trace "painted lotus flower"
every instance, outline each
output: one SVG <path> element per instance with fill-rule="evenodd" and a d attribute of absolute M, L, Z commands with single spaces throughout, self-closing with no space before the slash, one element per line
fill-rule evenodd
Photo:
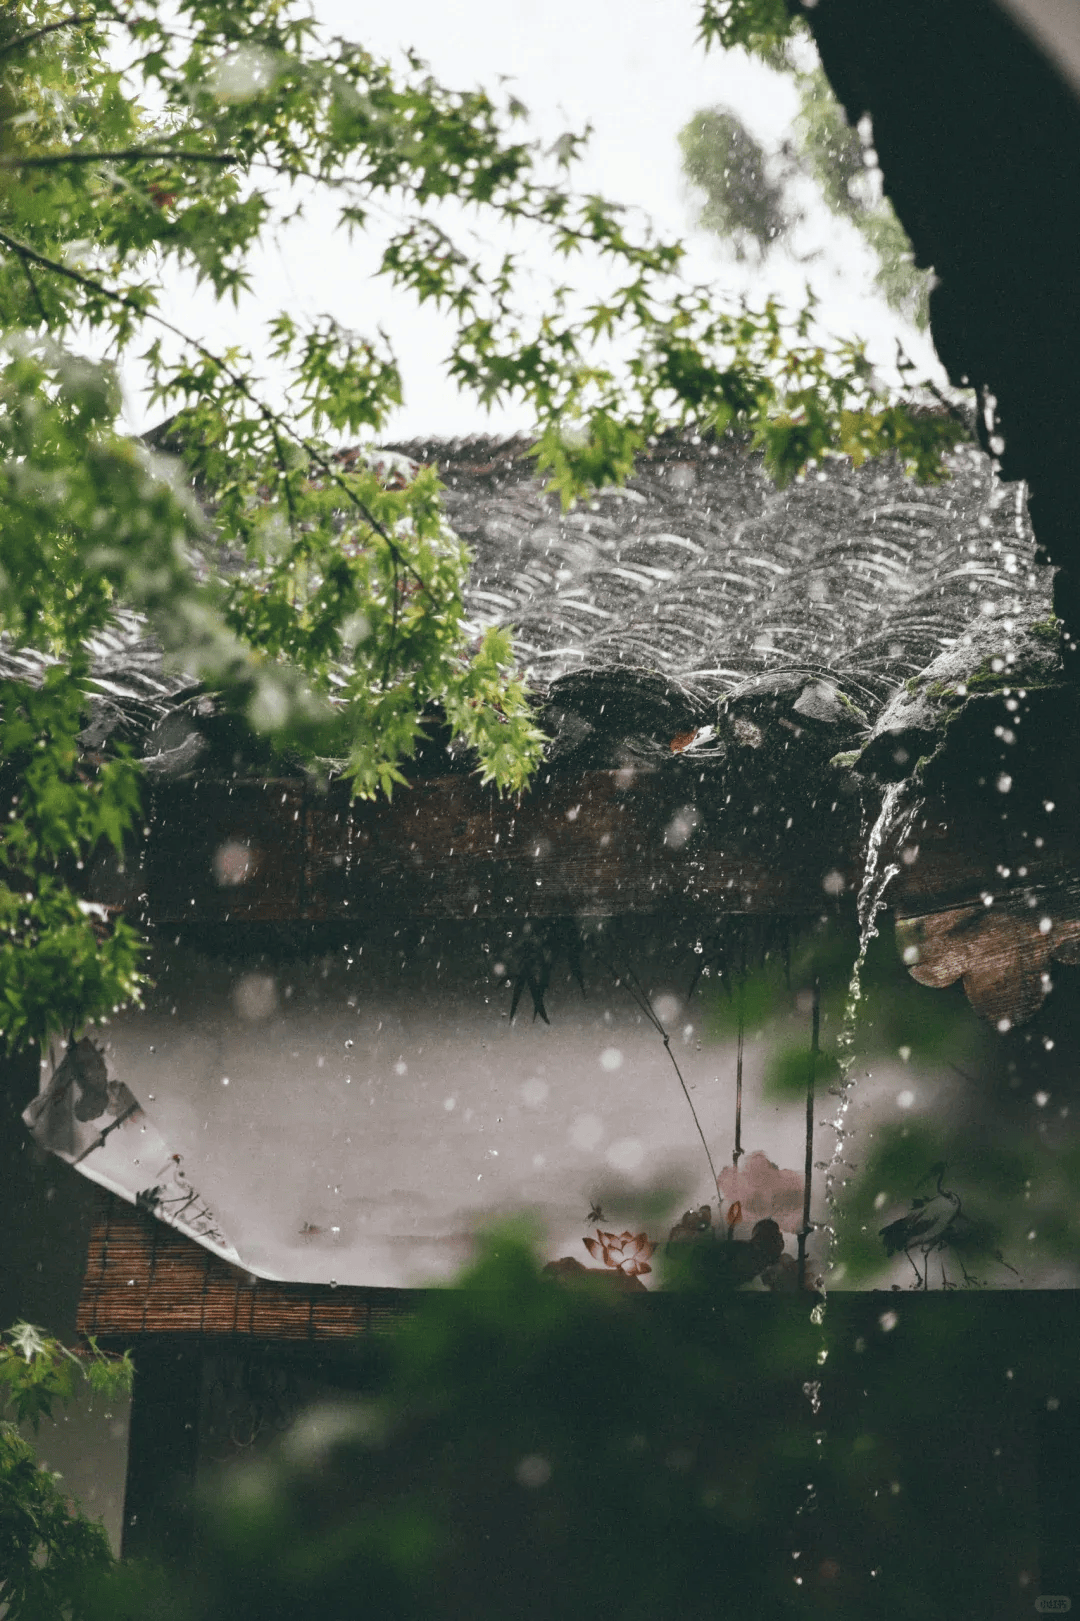
<path fill-rule="evenodd" d="M 761 1150 L 749 1154 L 740 1168 L 726 1167 L 718 1175 L 719 1190 L 725 1199 L 738 1204 L 741 1221 L 754 1223 L 765 1218 L 773 1219 L 782 1231 L 796 1233 L 802 1226 L 803 1174 L 795 1170 L 779 1169 Z"/>
<path fill-rule="evenodd" d="M 648 1262 L 656 1247 L 643 1232 L 636 1235 L 627 1230 L 618 1235 L 598 1229 L 596 1238 L 586 1238 L 582 1241 L 591 1255 L 602 1260 L 604 1265 L 619 1271 L 628 1276 L 650 1273 L 652 1269 Z"/>

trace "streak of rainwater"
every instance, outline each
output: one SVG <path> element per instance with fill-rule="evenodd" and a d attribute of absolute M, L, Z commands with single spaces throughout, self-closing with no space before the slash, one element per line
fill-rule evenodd
<path fill-rule="evenodd" d="M 838 1166 L 843 1166 L 843 1148 L 848 1133 L 844 1123 L 855 1082 L 851 1074 L 854 1061 L 854 1044 L 862 994 L 862 973 L 870 941 L 878 935 L 877 919 L 885 903 L 886 890 L 901 868 L 895 861 L 882 862 L 887 843 L 895 849 L 901 847 L 922 803 L 916 799 L 907 805 L 903 804 L 904 783 L 889 784 L 867 843 L 864 871 L 858 897 L 859 946 L 848 987 L 844 1016 L 837 1042 L 839 1078 L 829 1094 L 838 1100 L 833 1120 L 826 1122 L 836 1135 L 832 1159 L 817 1166 L 825 1171 L 825 1196 L 830 1219 L 816 1224 L 827 1235 L 828 1247 L 822 1259 L 823 1271 L 828 1269 L 835 1232 L 836 1201 L 835 1185 Z M 827 1287 L 823 1276 L 815 1284 L 820 1298 L 810 1313 L 812 1323 L 820 1329 L 825 1323 Z M 804 1382 L 803 1391 L 816 1418 L 822 1406 L 822 1380 Z M 816 1362 L 822 1367 L 829 1351 L 824 1333 Z"/>
<path fill-rule="evenodd" d="M 855 1080 L 852 1074 L 855 1055 L 855 1038 L 862 997 L 862 975 L 869 944 L 878 934 L 877 919 L 885 904 L 886 891 L 901 869 L 897 861 L 883 859 L 887 848 L 898 849 L 903 843 L 915 819 L 921 802 L 916 798 L 904 804 L 905 782 L 889 784 L 867 842 L 863 877 L 858 896 L 859 945 L 849 984 L 843 1019 L 836 1046 L 839 1071 L 837 1083 L 829 1091 L 837 1101 L 836 1113 L 828 1124 L 836 1135 L 832 1158 L 820 1167 L 825 1170 L 825 1198 L 832 1218 L 836 1213 L 836 1183 L 838 1172 L 844 1165 L 844 1147 L 848 1132 L 844 1122 L 851 1103 Z M 828 1237 L 830 1251 L 836 1233 L 832 1219 L 821 1224 Z"/>

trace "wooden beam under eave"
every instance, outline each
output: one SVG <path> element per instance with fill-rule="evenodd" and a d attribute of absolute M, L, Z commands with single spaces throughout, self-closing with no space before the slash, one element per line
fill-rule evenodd
<path fill-rule="evenodd" d="M 995 791 L 927 801 L 919 807 L 914 822 L 901 839 L 886 840 L 885 859 L 896 863 L 900 870 L 888 893 L 888 903 L 903 918 L 975 904 L 995 904 L 1016 909 L 1035 905 L 1037 896 L 1063 897 L 1080 877 L 1080 794 L 1063 790 L 1059 783 L 1055 801 L 1035 796 L 1012 800 Z"/>
<path fill-rule="evenodd" d="M 321 792 L 299 780 L 187 780 L 155 793 L 151 834 L 140 877 L 150 924 L 201 922 L 340 922 L 384 913 L 429 918 L 606 915 L 706 908 L 712 912 L 815 913 L 855 886 L 858 820 L 851 800 L 829 801 L 799 820 L 773 804 L 728 799 L 721 778 L 698 771 L 620 770 L 544 778 L 526 795 L 507 799 L 465 774 L 417 782 L 388 801 L 350 802 L 343 787 Z"/>

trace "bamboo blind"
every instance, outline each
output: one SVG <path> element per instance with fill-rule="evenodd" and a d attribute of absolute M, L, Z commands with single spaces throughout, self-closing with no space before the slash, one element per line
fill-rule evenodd
<path fill-rule="evenodd" d="M 227 1337 L 245 1340 L 321 1342 L 388 1330 L 409 1309 L 411 1297 L 403 1291 L 355 1287 L 268 1282 L 222 1260 L 181 1233 L 111 1195 L 103 1193 L 95 1213 L 77 1319 L 79 1334 L 124 1337 L 161 1334 Z"/>

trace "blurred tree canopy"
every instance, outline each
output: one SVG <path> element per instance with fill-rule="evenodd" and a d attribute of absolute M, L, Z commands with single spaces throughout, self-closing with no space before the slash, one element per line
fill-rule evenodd
<path fill-rule="evenodd" d="M 10 805 L 0 849 L 0 1040 L 9 1049 L 78 1028 L 139 996 L 141 945 L 126 923 L 105 921 L 80 897 L 81 872 L 102 840 L 119 849 L 140 815 L 139 771 L 129 758 L 81 759 L 77 739 L 93 684 L 87 646 L 123 605 L 144 613 L 173 665 L 225 695 L 255 729 L 340 770 L 358 794 L 390 793 L 433 713 L 472 749 L 483 777 L 508 790 L 525 784 L 543 747 L 504 631 L 475 632 L 463 609 L 469 552 L 445 523 L 432 470 L 413 476 L 373 454 L 342 451 L 383 432 L 406 387 L 390 343 L 329 314 L 309 322 L 267 309 L 265 351 L 216 350 L 170 318 L 170 278 L 187 271 L 220 302 L 247 298 L 260 245 L 329 196 L 340 228 L 378 246 L 380 273 L 407 295 L 449 317 L 448 374 L 485 403 L 522 402 L 534 417 L 536 466 L 566 503 L 589 487 L 624 480 L 649 436 L 668 426 L 748 433 L 780 482 L 829 449 L 860 458 L 894 450 L 919 478 L 936 478 L 958 428 L 883 394 L 857 341 L 820 342 L 809 305 L 789 319 L 775 304 L 731 306 L 681 276 L 682 248 L 635 224 L 625 209 L 573 190 L 571 169 L 584 137 L 571 132 L 551 148 L 527 137 L 521 103 L 441 86 L 416 55 L 393 67 L 354 42 L 326 36 L 293 0 L 127 7 L 104 0 L 72 13 L 48 0 L 25 0 L 0 18 L 0 628 L 10 644 L 44 652 L 47 681 L 4 680 L 0 765 Z M 569 276 L 538 311 L 522 293 L 520 251 L 478 247 L 462 223 L 466 209 L 559 262 L 597 261 L 608 277 L 602 297 L 580 296 Z M 137 357 L 170 427 L 171 461 L 121 431 L 120 368 Z M 260 381 L 268 361 L 288 374 L 281 406 Z"/>
<path fill-rule="evenodd" d="M 765 51 L 769 64 L 794 76 L 801 101 L 793 137 L 770 153 L 732 111 L 717 106 L 697 112 L 679 134 L 683 172 L 702 197 L 697 224 L 730 243 L 739 261 L 752 253 L 761 261 L 776 247 L 789 246 L 804 215 L 796 193 L 800 182 L 810 181 L 833 215 L 854 225 L 876 257 L 875 285 L 891 309 L 910 320 L 921 331 L 928 327 L 931 272 L 916 267 L 910 242 L 888 198 L 880 192 L 869 129 L 850 127 L 821 67 L 806 68 L 790 43 Z"/>
<path fill-rule="evenodd" d="M 786 234 L 791 223 L 782 183 L 771 176 L 768 155 L 736 115 L 719 107 L 698 112 L 679 134 L 685 175 L 705 196 L 698 215 L 698 225 L 731 242 L 739 260 L 745 260 L 752 242 L 760 259 Z"/>
<path fill-rule="evenodd" d="M 748 1614 L 921 1621 L 988 1613 L 1012 1587 L 1030 1546 L 1031 1507 L 1015 1420 L 1046 1371 L 1018 1360 L 1003 1412 L 1001 1356 L 1017 1356 L 1015 1342 L 974 1358 L 960 1350 L 998 1321 L 988 1293 L 957 1297 L 951 1327 L 894 1296 L 850 1296 L 851 1310 L 808 1311 L 806 1302 L 719 1289 L 694 1263 L 717 1246 L 683 1245 L 688 1264 L 676 1289 L 650 1297 L 607 1287 L 603 1278 L 560 1283 L 544 1275 L 519 1232 L 495 1232 L 454 1289 L 430 1290 L 394 1335 L 356 1347 L 368 1359 L 353 1393 L 308 1411 L 274 1448 L 225 1467 L 203 1495 L 195 1558 L 162 1574 L 122 1565 L 88 1599 L 87 1621 L 218 1621 L 285 1621 L 303 1613 L 340 1621 L 362 1614 L 408 1621 L 436 1614 L 448 1621 L 556 1621 L 590 1615 L 646 1621 L 734 1621 Z"/>

